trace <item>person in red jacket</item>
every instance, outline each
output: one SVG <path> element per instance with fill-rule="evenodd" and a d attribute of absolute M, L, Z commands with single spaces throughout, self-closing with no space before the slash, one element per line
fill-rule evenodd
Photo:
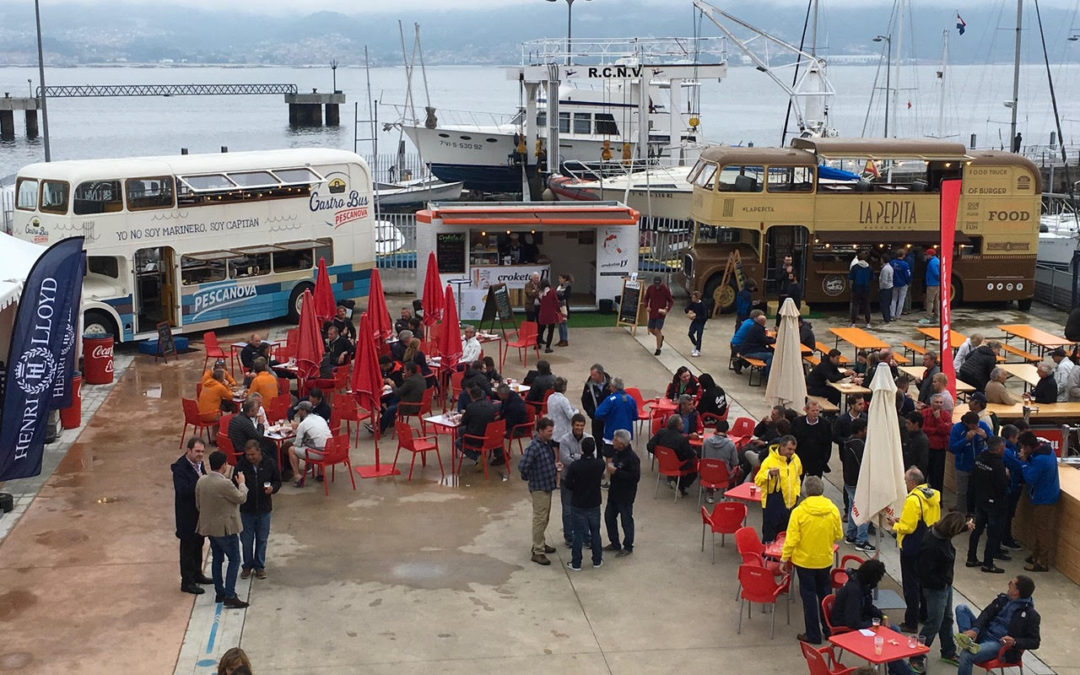
<path fill-rule="evenodd" d="M 923 421 L 923 431 L 928 439 L 929 452 L 927 481 L 931 487 L 940 492 L 943 488 L 944 473 L 950 433 L 953 425 L 951 415 L 944 407 L 944 397 L 940 394 L 934 394 L 931 398 L 930 406 L 922 409 Z"/>
<path fill-rule="evenodd" d="M 662 330 L 666 316 L 674 304 L 673 297 L 670 290 L 660 276 L 654 276 L 652 285 L 645 290 L 644 300 L 648 313 L 648 332 L 656 337 L 656 343 L 655 355 L 660 355 L 664 338 Z"/>
<path fill-rule="evenodd" d="M 540 288 L 538 319 L 539 328 L 538 337 L 538 342 L 544 342 L 544 331 L 547 330 L 545 353 L 552 353 L 551 345 L 555 328 L 561 321 L 560 304 L 556 292 L 551 286 L 550 281 L 546 280 L 541 281 Z"/>

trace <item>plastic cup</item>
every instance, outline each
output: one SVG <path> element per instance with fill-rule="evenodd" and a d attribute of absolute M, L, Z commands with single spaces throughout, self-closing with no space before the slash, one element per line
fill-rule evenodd
<path fill-rule="evenodd" d="M 750 496 L 755 498 L 757 494 L 757 490 L 756 486 L 752 485 L 749 489 Z"/>
<path fill-rule="evenodd" d="M 918 645 L 917 636 L 915 635 L 908 635 L 908 649 L 915 649 Z"/>
<path fill-rule="evenodd" d="M 269 481 L 265 482 L 264 481 L 263 486 L 264 488 L 268 488 L 272 487 L 272 486 L 271 482 L 267 482 Z"/>
<path fill-rule="evenodd" d="M 874 654 L 879 656 L 883 653 L 884 643 L 884 637 L 880 636 L 874 636 Z"/>
<path fill-rule="evenodd" d="M 916 645 L 921 648 L 926 646 L 926 637 L 920 634 L 916 636 Z"/>
<path fill-rule="evenodd" d="M 872 629 L 876 632 L 878 631 L 881 625 L 881 619 L 876 617 L 872 618 Z"/>

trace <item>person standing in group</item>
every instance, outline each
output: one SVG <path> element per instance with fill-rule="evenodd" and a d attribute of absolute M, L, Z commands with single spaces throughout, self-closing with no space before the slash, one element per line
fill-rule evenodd
<path fill-rule="evenodd" d="M 564 468 L 560 482 L 560 490 L 564 544 L 568 547 L 572 547 L 575 524 L 572 511 L 572 496 L 565 479 L 568 468 L 582 457 L 582 445 L 586 439 L 593 439 L 585 431 L 586 417 L 580 413 L 574 415 L 571 420 L 571 430 L 563 436 L 554 436 L 553 439 L 558 449 L 559 461 Z M 585 543 L 589 546 L 590 539 L 586 536 Z"/>
<path fill-rule="evenodd" d="M 988 573 L 1005 573 L 994 564 L 995 559 L 1010 560 L 1009 556 L 1001 552 L 1000 545 L 1004 529 L 1004 519 L 1007 513 L 1007 494 L 1009 486 L 1009 477 L 1004 461 L 1005 444 L 1003 439 L 995 436 L 988 439 L 984 451 L 976 457 L 969 488 L 972 493 L 975 507 L 975 525 L 969 539 L 966 567 L 981 567 L 981 571 Z M 978 541 L 985 530 L 987 536 L 981 564 L 978 559 Z"/>
<path fill-rule="evenodd" d="M 856 550 L 873 554 L 876 549 L 868 540 L 869 530 L 869 523 L 855 525 L 855 518 L 852 510 L 856 492 L 862 460 L 865 449 L 865 441 L 867 430 L 867 421 L 862 418 L 857 418 L 851 422 L 851 436 L 841 446 L 840 452 L 842 463 L 844 489 L 847 495 L 847 515 L 845 536 L 844 541 L 849 545 L 855 546 Z"/>
<path fill-rule="evenodd" d="M 1015 539 L 1012 532 L 1012 524 L 1019 502 L 1024 490 L 1023 483 L 1023 463 L 1020 459 L 1020 452 L 1018 444 L 1018 439 L 1020 432 L 1019 427 L 1012 424 L 1005 424 L 1000 429 L 1000 435 L 1005 443 L 1005 450 L 1003 460 L 1009 473 L 1009 486 L 1006 496 L 1006 511 L 1002 536 L 1001 545 L 1004 549 L 1019 550 L 1023 548 Z"/>
<path fill-rule="evenodd" d="M 596 363 L 591 366 L 589 375 L 584 385 L 581 398 L 583 412 L 592 420 L 592 436 L 597 439 L 604 439 L 604 420 L 596 416 L 596 409 L 611 393 L 610 389 L 611 377 L 606 373 L 602 364 Z"/>
<path fill-rule="evenodd" d="M 924 483 L 924 476 L 918 468 L 910 466 L 904 474 L 905 485 L 908 491 L 899 519 L 890 518 L 900 550 L 900 557 L 903 593 L 906 605 L 904 620 L 900 627 L 903 632 L 917 632 L 920 619 L 925 620 L 927 609 L 919 584 L 918 567 L 919 557 L 927 529 L 935 524 L 940 518 L 940 493 Z"/>
<path fill-rule="evenodd" d="M 879 304 L 884 323 L 888 323 L 892 321 L 894 317 L 891 313 L 892 303 L 892 298 L 894 291 L 894 269 L 890 263 L 891 254 L 887 251 L 882 254 L 881 261 L 881 269 L 878 277 L 879 299 Z"/>
<path fill-rule="evenodd" d="M 604 420 L 602 438 L 605 444 L 609 446 L 614 445 L 614 434 L 620 430 L 625 431 L 629 439 L 633 439 L 633 428 L 638 416 L 637 404 L 633 397 L 626 393 L 624 384 L 621 378 L 614 378 L 611 383 L 612 393 L 595 409 L 595 417 Z"/>
<path fill-rule="evenodd" d="M 272 495 L 280 489 L 282 480 L 277 465 L 271 457 L 263 454 L 259 442 L 255 440 L 249 440 L 245 446 L 243 454 L 237 462 L 237 472 L 244 475 L 246 484 L 250 485 L 246 501 L 240 506 L 240 515 L 243 528 L 240 534 L 243 561 L 241 573 L 241 579 L 247 579 L 253 572 L 258 579 L 266 579 L 265 565 L 268 540 L 270 530 L 272 506 Z"/>
<path fill-rule="evenodd" d="M 940 638 L 941 660 L 949 664 L 956 665 L 957 655 L 953 637 L 953 606 L 952 589 L 956 551 L 951 540 L 956 536 L 969 530 L 973 524 L 960 512 L 950 512 L 941 517 L 924 535 L 919 554 L 916 568 L 926 610 L 926 619 L 919 633 L 924 639 L 927 647 L 931 646 L 936 635 Z M 917 673 L 926 673 L 926 656 L 910 659 L 911 668 Z"/>
<path fill-rule="evenodd" d="M 735 302 L 736 307 L 735 316 L 735 328 L 738 329 L 741 324 L 748 319 L 753 308 L 753 293 L 756 289 L 756 284 L 747 278 L 736 295 Z"/>
<path fill-rule="evenodd" d="M 974 513 L 974 492 L 970 490 L 970 479 L 975 466 L 975 460 L 986 448 L 987 440 L 994 434 L 985 422 L 980 421 L 977 413 L 969 410 L 952 427 L 949 438 L 949 451 L 953 453 L 956 485 L 956 500 L 955 509 L 973 517 Z"/>
<path fill-rule="evenodd" d="M 660 276 L 654 276 L 652 284 L 646 289 L 644 299 L 648 315 L 648 332 L 654 336 L 656 341 L 655 355 L 659 356 L 664 340 L 662 330 L 666 316 L 674 304 L 674 300 L 670 290 Z"/>
<path fill-rule="evenodd" d="M 904 467 L 917 467 L 925 480 L 928 476 L 929 456 L 929 439 L 922 429 L 924 420 L 922 414 L 916 411 L 912 411 L 900 417 L 902 454 Z"/>
<path fill-rule="evenodd" d="M 556 292 L 552 289 L 549 281 L 545 279 L 540 284 L 537 321 L 539 325 L 538 342 L 545 345 L 545 353 L 553 352 L 551 345 L 556 326 L 560 323 L 561 317 L 559 309 L 559 302 Z M 546 339 L 544 336 L 546 331 Z"/>
<path fill-rule="evenodd" d="M 911 269 L 905 259 L 902 251 L 898 251 L 889 264 L 893 269 L 892 277 L 893 283 L 893 290 L 889 313 L 892 320 L 900 318 L 905 309 L 905 305 L 911 280 Z"/>
<path fill-rule="evenodd" d="M 249 604 L 236 597 L 235 584 L 241 562 L 240 557 L 239 534 L 243 528 L 238 506 L 246 501 L 248 492 L 244 474 L 237 471 L 235 486 L 230 476 L 232 469 L 227 463 L 225 454 L 216 450 L 209 455 L 210 471 L 202 476 L 196 485 L 195 497 L 199 515 L 197 530 L 199 534 L 209 538 L 212 552 L 212 576 L 216 594 L 215 602 L 219 602 L 230 608 L 245 608 Z M 222 567 L 227 557 L 228 567 L 223 578 Z"/>
<path fill-rule="evenodd" d="M 567 384 L 566 378 L 556 377 L 554 381 L 553 392 L 547 399 L 547 414 L 554 424 L 554 438 L 556 442 L 571 431 L 572 419 L 578 412 L 565 395 Z"/>
<path fill-rule="evenodd" d="M 561 318 L 558 324 L 559 337 L 559 341 L 556 346 L 563 347 L 568 346 L 568 328 L 569 306 L 571 300 L 573 277 L 568 273 L 563 273 L 558 276 L 558 285 L 556 288 L 556 295 L 559 302 L 559 310 Z"/>
<path fill-rule="evenodd" d="M 777 535 L 787 528 L 791 511 L 799 497 L 803 470 L 801 462 L 795 451 L 797 444 L 796 439 L 790 435 L 785 435 L 778 438 L 776 443 L 768 448 L 768 455 L 762 460 L 755 478 L 755 483 L 761 491 L 761 501 L 763 509 L 762 540 L 767 543 L 775 540 Z"/>
<path fill-rule="evenodd" d="M 690 325 L 688 331 L 688 336 L 693 347 L 691 354 L 692 358 L 700 356 L 702 345 L 703 333 L 708 316 L 707 306 L 703 300 L 700 292 L 695 290 L 691 294 L 690 301 L 684 310 L 690 321 Z"/>
<path fill-rule="evenodd" d="M 1069 401 L 1069 395 L 1070 383 L 1072 371 L 1078 367 L 1068 358 L 1065 348 L 1057 347 L 1049 353 L 1052 361 L 1055 365 L 1054 372 L 1055 381 L 1058 387 L 1058 402 L 1065 402 Z"/>
<path fill-rule="evenodd" d="M 528 482 L 532 505 L 532 534 L 531 561 L 541 565 L 551 565 L 546 554 L 553 553 L 557 550 L 546 543 L 546 531 L 550 516 L 552 492 L 556 489 L 557 473 L 563 468 L 561 462 L 556 462 L 552 439 L 554 424 L 550 418 L 542 417 L 536 422 L 536 434 L 526 450 L 518 466 L 522 478 Z"/>
<path fill-rule="evenodd" d="M 872 274 L 867 258 L 869 254 L 864 250 L 860 250 L 851 264 L 847 277 L 850 282 L 851 289 L 850 312 L 850 325 L 855 328 L 857 318 L 860 314 L 864 319 L 865 327 L 870 329 L 870 285 Z"/>
<path fill-rule="evenodd" d="M 928 439 L 928 473 L 926 477 L 930 486 L 940 492 L 943 488 L 943 484 L 951 431 L 953 426 L 951 415 L 944 409 L 944 396 L 934 394 L 930 399 L 930 404 L 922 408 L 920 412 L 923 419 L 923 431 Z"/>
<path fill-rule="evenodd" d="M 624 557 L 633 553 L 635 539 L 635 526 L 633 509 L 637 488 L 641 475 L 640 460 L 632 448 L 630 435 L 624 428 L 614 432 L 612 442 L 614 451 L 612 457 L 608 459 L 607 470 L 610 485 L 604 516 L 609 542 L 604 550 L 616 552 L 616 557 Z M 623 535 L 620 543 L 618 524 L 621 519 Z"/>
<path fill-rule="evenodd" d="M 540 274 L 537 272 L 533 272 L 523 288 L 523 303 L 527 321 L 537 321 L 537 314 L 538 300 L 540 292 Z"/>
<path fill-rule="evenodd" d="M 823 496 L 824 486 L 823 480 L 817 476 L 807 476 L 802 485 L 806 498 L 792 510 L 781 556 L 785 572 L 796 571 L 804 612 L 805 632 L 797 636 L 799 640 L 817 645 L 822 643 L 822 634 L 820 614 L 822 600 L 831 592 L 830 571 L 832 565 L 834 544 L 843 536 L 839 511 L 831 501 Z"/>
<path fill-rule="evenodd" d="M 832 451 L 832 429 L 828 423 L 821 415 L 820 403 L 809 399 L 804 409 L 806 414 L 799 417 L 792 423 L 791 432 L 797 442 L 797 453 L 800 458 L 806 475 L 822 477 L 825 472 L 829 471 L 829 463 Z"/>
<path fill-rule="evenodd" d="M 934 248 L 929 248 L 925 250 L 926 266 L 924 280 L 925 286 L 924 305 L 927 316 L 919 322 L 925 324 L 938 323 L 938 307 L 940 296 L 940 261 Z"/>
<path fill-rule="evenodd" d="M 566 565 L 573 571 L 581 571 L 584 542 L 589 541 L 592 555 L 592 563 L 595 569 L 602 566 L 602 546 L 600 529 L 602 494 L 601 485 L 606 469 L 606 463 L 595 454 L 595 439 L 586 436 L 581 443 L 581 457 L 567 468 L 563 480 L 571 496 L 571 513 L 574 521 L 572 547 L 572 558 Z"/>
<path fill-rule="evenodd" d="M 210 584 L 214 581 L 202 573 L 204 537 L 197 532 L 199 514 L 195 497 L 196 485 L 200 477 L 208 473 L 204 461 L 205 444 L 201 439 L 194 437 L 188 440 L 186 452 L 171 465 L 174 488 L 175 534 L 179 541 L 179 563 L 181 578 L 181 591 L 197 595 L 205 592 L 199 584 Z"/>
<path fill-rule="evenodd" d="M 1035 523 L 1031 548 L 1032 554 L 1026 560 L 1025 570 L 1032 572 L 1047 572 L 1052 561 L 1054 542 L 1058 534 L 1057 527 L 1058 510 L 1057 505 L 1060 495 L 1059 473 L 1055 454 L 1049 444 L 1037 438 L 1033 432 L 1025 431 L 1019 435 L 1018 440 L 1024 482 L 1027 486 L 1031 507 L 1031 521 Z"/>

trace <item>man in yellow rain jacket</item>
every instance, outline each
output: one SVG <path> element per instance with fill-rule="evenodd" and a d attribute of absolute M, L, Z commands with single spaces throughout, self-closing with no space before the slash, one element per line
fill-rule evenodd
<path fill-rule="evenodd" d="M 912 467 L 905 472 L 905 483 L 908 491 L 899 520 L 889 519 L 897 536 L 900 552 L 903 592 L 907 607 L 901 630 L 905 632 L 917 632 L 919 623 L 926 620 L 927 609 L 918 579 L 918 560 L 923 537 L 926 531 L 941 518 L 940 493 L 924 482 L 924 476 L 918 468 Z"/>
<path fill-rule="evenodd" d="M 798 499 L 801 487 L 802 465 L 800 459 L 795 453 L 797 443 L 794 436 L 784 434 L 769 448 L 768 455 L 761 463 L 754 483 L 761 489 L 763 513 L 762 542 L 773 542 L 778 534 L 786 529 L 791 511 Z"/>
<path fill-rule="evenodd" d="M 794 565 L 799 581 L 799 586 L 804 612 L 805 632 L 797 636 L 799 640 L 820 645 L 823 639 L 821 627 L 820 611 L 822 599 L 831 592 L 830 572 L 834 554 L 834 545 L 843 535 L 839 510 L 831 501 L 823 496 L 824 484 L 820 477 L 808 476 L 803 485 L 806 497 L 791 513 L 782 553 L 785 571 L 789 571 Z"/>

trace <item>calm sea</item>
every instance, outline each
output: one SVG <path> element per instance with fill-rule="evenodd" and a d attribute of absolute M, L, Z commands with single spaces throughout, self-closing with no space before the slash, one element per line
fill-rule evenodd
<path fill-rule="evenodd" d="M 295 130 L 288 128 L 287 107 L 280 96 L 217 97 L 69 98 L 49 101 L 53 160 L 179 153 L 183 146 L 193 152 L 217 152 L 222 145 L 234 151 L 304 146 L 353 147 L 353 102 L 360 102 L 360 120 L 368 120 L 365 70 L 339 67 L 336 81 L 350 101 L 341 111 L 341 126 L 335 129 Z M 943 135 L 967 143 L 973 132 L 980 148 L 1007 143 L 1009 111 L 1002 103 L 1011 97 L 1011 65 L 949 67 L 945 81 L 945 106 L 940 106 L 942 91 L 935 66 L 906 67 L 901 71 L 896 126 L 901 136 Z M 702 124 L 707 140 L 728 143 L 779 144 L 787 103 L 786 94 L 765 75 L 750 67 L 732 67 L 724 81 L 703 83 Z M 45 73 L 49 84 L 198 83 L 260 82 L 297 84 L 301 91 L 332 89 L 330 68 L 116 67 L 52 68 Z M 437 108 L 512 113 L 519 104 L 519 90 L 501 68 L 446 66 L 427 68 L 428 97 Z M 881 90 L 867 113 L 875 81 L 883 89 L 886 76 L 874 65 L 830 66 L 830 76 L 837 93 L 830 112 L 832 125 L 844 135 L 882 135 L 885 102 Z M 1054 124 L 1044 69 L 1035 65 L 1023 67 L 1018 123 L 1026 144 L 1047 144 Z M 1075 113 L 1080 103 L 1080 65 L 1059 65 L 1053 69 L 1066 142 L 1072 146 L 1080 136 L 1080 121 Z M 0 142 L 0 179 L 43 157 L 41 140 L 27 141 L 20 114 L 16 116 L 16 140 Z M 403 68 L 381 68 L 370 70 L 372 97 L 388 104 L 402 104 L 407 90 Z M 27 96 L 29 79 L 37 83 L 36 68 L 0 68 L 0 92 Z M 423 107 L 426 97 L 419 70 L 412 85 L 416 103 Z M 398 140 L 397 132 L 382 133 L 380 152 L 391 152 Z M 395 121 L 393 109 L 380 107 L 379 122 Z"/>

